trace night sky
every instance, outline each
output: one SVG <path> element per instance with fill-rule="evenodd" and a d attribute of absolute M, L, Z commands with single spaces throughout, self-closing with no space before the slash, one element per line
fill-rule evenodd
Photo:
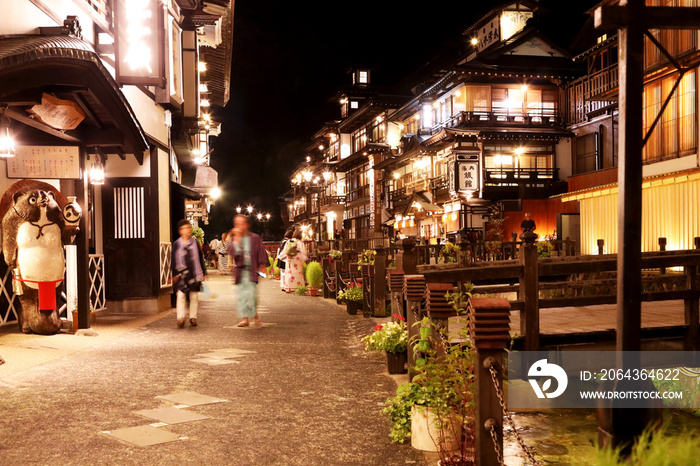
<path fill-rule="evenodd" d="M 501 1 L 434 0 L 420 3 L 374 0 L 333 1 L 235 0 L 234 30 L 230 101 L 218 116 L 222 122 L 222 132 L 215 142 L 211 165 L 219 172 L 219 184 L 224 194 L 212 209 L 210 227 L 204 227 L 209 236 L 229 229 L 235 206 L 251 203 L 261 212 L 271 212 L 276 222 L 270 222 L 269 230 L 276 233 L 280 227 L 278 197 L 289 189 L 289 174 L 304 159 L 304 150 L 313 134 L 327 121 L 339 119 L 338 102 L 328 102 L 339 87 L 350 84 L 349 68 L 356 66 L 370 67 L 372 83 L 391 88 L 426 64 L 446 48 L 459 46 L 467 41 L 460 33 Z M 263 230 L 254 224 L 254 232 Z"/>

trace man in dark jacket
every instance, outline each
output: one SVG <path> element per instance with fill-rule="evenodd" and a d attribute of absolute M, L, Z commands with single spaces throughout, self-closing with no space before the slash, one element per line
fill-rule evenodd
<path fill-rule="evenodd" d="M 180 236 L 172 245 L 172 256 L 171 265 L 173 286 L 177 294 L 177 324 L 181 329 L 185 325 L 187 298 L 189 296 L 190 305 L 189 309 L 190 321 L 191 326 L 197 326 L 198 294 L 201 288 L 201 284 L 207 277 L 203 254 L 198 243 L 192 236 L 192 226 L 189 221 L 183 219 L 177 223 Z"/>

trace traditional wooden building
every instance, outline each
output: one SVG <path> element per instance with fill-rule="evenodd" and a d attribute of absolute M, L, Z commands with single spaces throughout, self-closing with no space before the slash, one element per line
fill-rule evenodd
<path fill-rule="evenodd" d="M 534 2 L 516 2 L 490 12 L 464 32 L 470 42 L 464 51 L 419 93 L 391 116 L 390 122 L 398 127 L 403 142 L 397 155 L 390 155 L 374 167 L 384 171 L 387 191 L 386 206 L 394 216 L 394 226 L 404 234 L 432 240 L 461 232 L 481 236 L 496 204 L 500 215 L 505 215 L 505 240 L 520 232 L 519 225 L 526 211 L 537 221 L 539 235 L 556 234 L 561 202 L 548 200 L 550 196 L 567 191 L 566 181 L 571 173 L 570 141 L 572 133 L 566 128 L 562 110 L 565 96 L 561 89 L 564 83 L 575 76 L 568 50 L 541 30 L 539 18 L 543 14 Z"/>
<path fill-rule="evenodd" d="M 700 164 L 698 157 L 697 67 L 700 62 L 697 31 L 691 30 L 652 31 L 655 43 L 646 37 L 644 59 L 645 73 L 643 101 L 644 108 L 643 119 L 645 142 L 643 153 L 643 211 L 642 246 L 644 251 L 659 250 L 659 238 L 665 238 L 667 249 L 693 249 L 693 237 L 700 236 L 700 220 L 697 191 L 700 187 Z M 618 56 L 616 31 L 595 30 L 591 28 L 587 31 L 588 49 L 574 59 L 586 68 L 585 75 L 570 84 L 567 90 L 567 112 L 568 128 L 574 135 L 572 150 L 572 172 L 568 193 L 560 198 L 580 215 L 580 231 L 581 253 L 598 254 L 598 240 L 603 240 L 605 253 L 617 253 L 617 235 L 618 95 Z M 692 0 L 678 0 L 672 6 L 696 6 Z M 657 6 L 662 2 L 649 0 L 646 5 Z"/>
<path fill-rule="evenodd" d="M 217 130 L 207 108 L 224 104 L 227 98 L 232 12 L 229 0 L 6 0 L 0 18 L 0 102 L 4 124 L 13 135 L 13 154 L 3 150 L 5 169 L 0 170 L 0 189 L 4 190 L 18 179 L 39 179 L 78 199 L 84 214 L 78 238 L 78 306 L 80 327 L 88 327 L 88 309 L 137 312 L 154 312 L 170 306 L 169 247 L 173 237 L 172 223 L 185 216 L 187 199 L 205 207 L 216 174 L 199 175 L 197 166 L 206 166 L 209 139 Z M 3 269 L 1 286 L 6 290 L 0 303 L 0 323 L 16 320 L 15 303 L 9 284 L 9 274 Z"/>

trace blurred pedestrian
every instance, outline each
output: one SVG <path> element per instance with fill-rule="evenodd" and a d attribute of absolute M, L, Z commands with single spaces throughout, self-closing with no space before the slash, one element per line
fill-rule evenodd
<path fill-rule="evenodd" d="M 212 261 L 214 268 L 218 269 L 219 265 L 219 261 L 218 258 L 219 254 L 218 252 L 221 241 L 219 240 L 219 236 L 218 234 L 210 241 L 209 246 L 212 252 Z"/>
<path fill-rule="evenodd" d="M 229 244 L 229 255 L 233 258 L 234 278 L 237 289 L 237 314 L 242 319 L 238 324 L 239 328 L 250 325 L 250 318 L 254 318 L 254 325 L 261 325 L 262 323 L 257 312 L 257 294 L 258 272 L 264 272 L 268 264 L 268 256 L 260 236 L 249 231 L 250 224 L 248 216 L 238 215 L 234 219 L 233 238 Z"/>
<path fill-rule="evenodd" d="M 176 291 L 177 297 L 176 309 L 177 313 L 177 324 L 181 329 L 185 325 L 187 302 L 189 297 L 189 322 L 192 327 L 197 326 L 198 296 L 203 281 L 207 279 L 206 268 L 202 251 L 198 243 L 192 236 L 192 226 L 189 221 L 183 219 L 178 222 L 178 229 L 180 237 L 173 244 L 171 266 L 173 277 L 173 285 Z"/>
<path fill-rule="evenodd" d="M 285 250 L 286 245 L 288 241 L 292 238 L 294 232 L 294 228 L 289 228 L 285 233 L 282 242 L 281 242 L 277 252 L 277 264 L 280 270 L 280 288 L 285 291 L 286 276 L 285 272 L 287 267 L 287 256 Z"/>
<path fill-rule="evenodd" d="M 301 229 L 296 229 L 292 238 L 286 243 L 285 250 L 287 257 L 287 263 L 285 289 L 288 293 L 294 292 L 299 285 L 305 285 L 305 280 L 303 270 L 303 265 L 307 259 L 306 249 L 302 240 L 302 233 Z"/>
<path fill-rule="evenodd" d="M 217 249 L 218 257 L 218 266 L 220 274 L 228 274 L 228 250 L 229 246 L 228 241 L 228 233 L 226 232 L 222 234 L 222 238 L 219 245 Z"/>

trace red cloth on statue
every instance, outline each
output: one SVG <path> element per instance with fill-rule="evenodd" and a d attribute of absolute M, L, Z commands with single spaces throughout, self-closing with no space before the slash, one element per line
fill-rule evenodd
<path fill-rule="evenodd" d="M 48 281 L 36 281 L 19 279 L 13 276 L 13 279 L 22 282 L 38 283 L 38 292 L 39 310 L 55 310 L 57 305 L 56 302 L 56 284 L 62 281 L 63 279 Z"/>
<path fill-rule="evenodd" d="M 47 282 L 38 282 L 39 289 L 38 287 L 39 310 L 52 310 L 56 309 L 56 285 L 57 281 L 49 281 Z"/>

